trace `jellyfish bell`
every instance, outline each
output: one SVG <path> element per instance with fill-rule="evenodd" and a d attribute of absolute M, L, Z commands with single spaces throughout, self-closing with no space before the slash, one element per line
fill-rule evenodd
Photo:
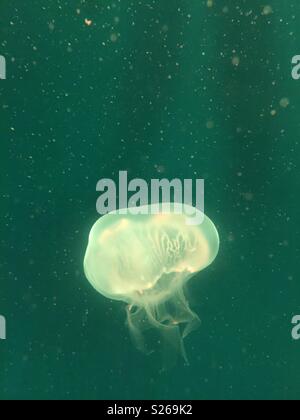
<path fill-rule="evenodd" d="M 163 205 L 153 205 L 112 212 L 99 219 L 92 228 L 84 262 L 85 273 L 88 280 L 97 291 L 107 298 L 127 302 L 127 323 L 138 348 L 148 352 L 144 331 L 151 329 L 161 332 L 168 342 L 186 357 L 182 339 L 199 325 L 199 318 L 191 309 L 183 291 L 184 287 L 190 278 L 210 265 L 217 256 L 219 248 L 219 238 L 217 230 L 211 220 L 197 209 L 186 205 L 164 203 Z M 203 222 L 197 225 L 189 223 L 191 213 Z"/>

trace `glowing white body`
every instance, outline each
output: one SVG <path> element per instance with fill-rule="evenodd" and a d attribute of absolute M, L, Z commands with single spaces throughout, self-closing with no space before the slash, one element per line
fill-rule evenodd
<path fill-rule="evenodd" d="M 187 325 L 185 331 L 182 335 L 186 336 L 194 327 L 199 318 L 190 309 L 182 290 L 185 283 L 196 273 L 202 270 L 211 264 L 217 256 L 219 248 L 219 237 L 216 229 L 211 220 L 204 216 L 202 225 L 196 226 L 186 225 L 186 214 L 176 214 L 174 205 L 170 205 L 171 211 L 162 210 L 160 214 L 152 214 L 150 205 L 147 214 L 131 215 L 121 215 L 116 212 L 107 215 L 98 220 L 91 230 L 89 241 L 84 263 L 86 276 L 95 289 L 107 298 L 128 302 L 128 323 L 136 339 L 146 321 L 161 329 L 174 328 L 183 323 Z M 197 212 L 198 210 L 188 207 L 189 211 Z"/>

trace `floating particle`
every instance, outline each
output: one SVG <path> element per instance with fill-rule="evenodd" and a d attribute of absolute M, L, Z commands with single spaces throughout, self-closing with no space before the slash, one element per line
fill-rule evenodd
<path fill-rule="evenodd" d="M 214 121 L 211 120 L 207 122 L 206 125 L 207 129 L 213 129 L 215 125 Z"/>
<path fill-rule="evenodd" d="M 266 15 L 265 16 L 272 14 L 273 12 L 272 6 L 268 5 L 264 6 L 262 13 L 262 15 Z"/>
<path fill-rule="evenodd" d="M 50 22 L 48 26 L 49 26 L 49 29 L 52 33 L 55 29 L 55 24 L 52 20 L 52 22 Z"/>
<path fill-rule="evenodd" d="M 280 105 L 282 108 L 286 108 L 290 105 L 290 101 L 289 98 L 285 97 L 280 100 Z"/>
<path fill-rule="evenodd" d="M 111 42 L 112 42 L 114 43 L 118 41 L 119 37 L 120 36 L 116 33 L 112 33 L 110 37 Z"/>
<path fill-rule="evenodd" d="M 254 194 L 251 192 L 245 192 L 247 193 L 242 193 L 243 198 L 247 201 L 253 201 L 254 197 Z"/>
<path fill-rule="evenodd" d="M 238 67 L 240 64 L 240 58 L 238 56 L 234 56 L 232 59 L 232 64 L 236 67 Z"/>
<path fill-rule="evenodd" d="M 166 171 L 165 166 L 161 165 L 154 165 L 155 168 L 158 173 L 164 173 Z"/>

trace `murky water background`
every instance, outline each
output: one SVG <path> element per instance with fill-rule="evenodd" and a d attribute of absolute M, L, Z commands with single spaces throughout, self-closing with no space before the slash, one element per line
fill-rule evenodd
<path fill-rule="evenodd" d="M 264 4 L 257 0 L 231 1 L 166 0 L 80 1 L 11 0 L 0 5 L 0 53 L 7 59 L 7 80 L 0 83 L 1 177 L 1 279 L 0 312 L 7 320 L 7 341 L 0 341 L 0 398 L 54 398 L 187 399 L 299 398 L 299 343 L 291 340 L 291 318 L 300 311 L 299 258 L 299 185 L 300 83 L 291 78 L 291 58 L 300 52 L 300 3 L 274 0 Z M 82 265 L 89 230 L 97 218 L 95 184 L 101 177 L 117 178 L 119 170 L 127 170 L 131 178 L 206 178 L 206 213 L 216 222 L 222 241 L 219 257 L 211 268 L 197 276 L 189 285 L 192 306 L 202 319 L 202 327 L 186 341 L 191 366 L 187 367 L 180 362 L 172 371 L 161 372 L 159 355 L 147 357 L 137 352 L 128 337 L 123 306 L 103 298 L 92 289 L 84 277 Z"/>

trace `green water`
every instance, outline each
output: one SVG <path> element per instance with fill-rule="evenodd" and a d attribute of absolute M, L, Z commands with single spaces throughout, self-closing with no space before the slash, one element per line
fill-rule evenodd
<path fill-rule="evenodd" d="M 291 399 L 300 397 L 300 342 L 291 340 L 291 318 L 300 312 L 299 253 L 299 187 L 300 83 L 291 78 L 291 58 L 300 52 L 300 5 L 298 1 L 269 0 L 273 13 L 264 15 L 262 2 L 257 0 L 214 1 L 213 8 L 198 0 L 81 0 L 12 0 L 0 2 L 0 53 L 7 59 L 7 80 L 0 80 L 1 108 L 0 128 L 1 208 L 0 313 L 7 319 L 7 341 L 0 341 L 0 399 L 51 399 L 177 399 Z M 191 281 L 187 290 L 192 308 L 202 319 L 202 327 L 186 339 L 190 367 L 179 360 L 173 369 L 163 372 L 159 355 L 144 356 L 133 347 L 125 324 L 124 305 L 107 300 L 95 292 L 84 277 L 83 260 L 90 228 L 97 219 L 95 185 L 100 178 L 117 178 L 120 170 L 128 170 L 130 178 L 204 178 L 206 182 L 206 212 L 216 224 L 221 238 L 220 254 L 214 264 Z"/>

